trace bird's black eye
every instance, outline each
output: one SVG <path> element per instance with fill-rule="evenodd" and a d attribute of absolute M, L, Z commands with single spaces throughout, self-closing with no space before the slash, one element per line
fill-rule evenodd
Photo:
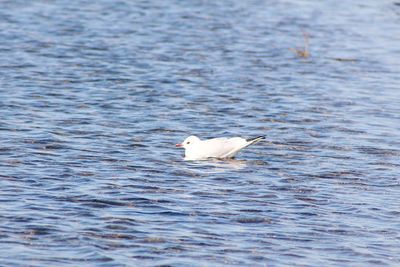
<path fill-rule="evenodd" d="M 187 144 L 190 144 L 190 142 L 187 142 Z"/>

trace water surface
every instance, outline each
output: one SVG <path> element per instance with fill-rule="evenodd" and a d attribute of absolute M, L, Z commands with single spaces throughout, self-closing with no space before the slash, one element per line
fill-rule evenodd
<path fill-rule="evenodd" d="M 400 3 L 393 1 L 291 1 L 64 1 L 4 1 L 0 2 L 0 246 L 0 262 L 2 266 L 394 266 L 400 265 L 400 178 L 400 87 Z M 266 141 L 246 149 L 234 161 L 183 162 L 183 151 L 174 148 L 174 144 L 193 134 L 206 138 L 217 136 L 267 136 Z M 300 58 L 288 49 L 303 46 L 302 31 L 309 34 L 311 58 Z"/>

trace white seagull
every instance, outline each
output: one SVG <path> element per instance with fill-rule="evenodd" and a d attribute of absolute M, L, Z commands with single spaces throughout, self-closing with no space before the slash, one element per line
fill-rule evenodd
<path fill-rule="evenodd" d="M 240 137 L 226 138 L 215 138 L 202 141 L 196 136 L 190 136 L 185 139 L 182 143 L 176 144 L 176 147 L 183 147 L 185 150 L 185 160 L 202 160 L 210 158 L 226 159 L 230 158 L 234 158 L 237 153 L 242 149 L 248 146 L 256 143 L 265 138 L 264 136 L 260 136 L 255 138 L 245 139 Z"/>

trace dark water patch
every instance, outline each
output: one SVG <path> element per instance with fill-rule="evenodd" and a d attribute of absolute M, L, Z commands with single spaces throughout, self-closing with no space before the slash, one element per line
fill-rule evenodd
<path fill-rule="evenodd" d="M 111 234 L 105 234 L 100 232 L 102 231 L 86 231 L 82 233 L 82 234 L 87 237 L 94 238 L 109 240 L 120 240 L 118 239 L 125 240 L 133 240 L 137 239 L 137 237 L 133 235 L 119 233 Z"/>
<path fill-rule="evenodd" d="M 335 172 L 328 172 L 317 174 L 309 174 L 308 176 L 313 178 L 326 179 L 344 179 L 348 180 L 357 181 L 363 178 L 364 174 L 363 172 L 355 171 L 339 171 Z"/>
<path fill-rule="evenodd" d="M 239 223 L 250 224 L 258 224 L 260 223 L 267 224 L 271 223 L 271 220 L 267 219 L 268 218 L 258 217 L 240 217 L 235 220 Z"/>
<path fill-rule="evenodd" d="M 116 206 L 130 206 L 130 204 L 128 203 L 118 201 L 99 199 L 79 199 L 75 198 L 73 199 L 68 199 L 68 201 L 73 202 L 79 203 L 84 205 L 85 206 L 89 206 L 95 208 L 104 208 Z"/>
<path fill-rule="evenodd" d="M 379 156 L 383 156 L 392 157 L 397 156 L 395 157 L 400 157 L 400 150 L 396 149 L 384 149 L 376 147 L 366 146 L 361 146 L 363 147 L 358 147 L 358 149 L 361 153 L 370 155 Z"/>
<path fill-rule="evenodd" d="M 148 237 L 150 238 L 146 238 L 141 242 L 145 243 L 154 244 L 161 243 L 159 244 L 163 243 L 165 243 L 168 241 L 160 237 Z"/>

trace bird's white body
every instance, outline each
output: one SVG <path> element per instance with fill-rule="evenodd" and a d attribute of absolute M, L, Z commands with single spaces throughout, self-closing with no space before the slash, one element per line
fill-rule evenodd
<path fill-rule="evenodd" d="M 181 144 L 175 145 L 178 147 L 183 147 L 185 150 L 185 160 L 202 160 L 210 158 L 215 158 L 224 159 L 231 158 L 235 157 L 238 152 L 242 149 L 265 138 L 263 137 L 259 137 L 249 140 L 240 137 L 226 138 L 215 138 L 202 141 L 198 137 L 194 136 L 190 136 Z"/>

